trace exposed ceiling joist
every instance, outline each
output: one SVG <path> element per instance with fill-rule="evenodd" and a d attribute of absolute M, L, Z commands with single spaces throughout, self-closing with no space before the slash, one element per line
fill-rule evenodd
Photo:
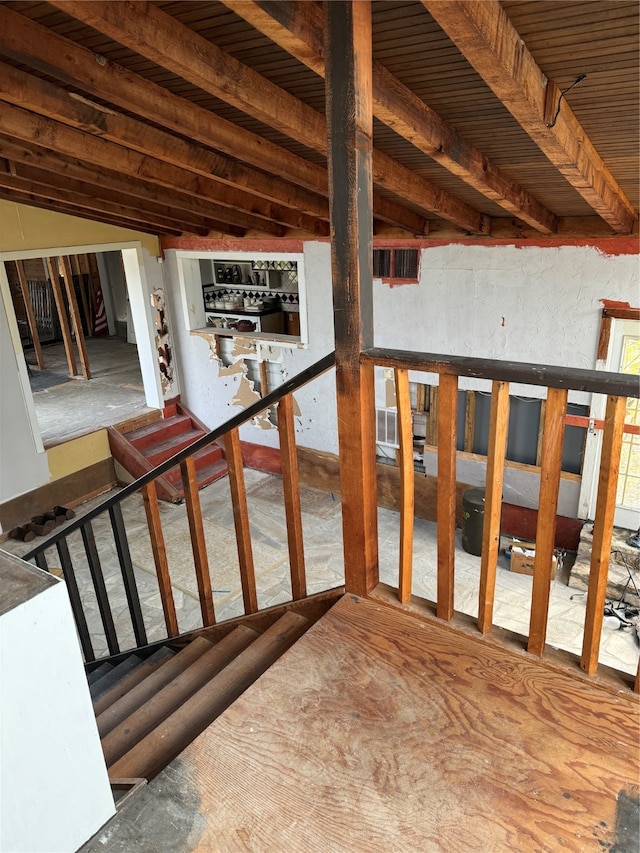
<path fill-rule="evenodd" d="M 121 202 L 110 200 L 103 196 L 100 200 L 96 200 L 95 194 L 85 189 L 80 193 L 76 184 L 67 187 L 57 186 L 53 187 L 36 179 L 6 172 L 0 171 L 0 187 L 6 190 L 14 190 L 20 193 L 55 202 L 67 204 L 75 208 L 77 215 L 83 215 L 88 212 L 98 215 L 101 211 L 122 221 L 132 222 L 131 228 L 143 221 L 146 225 L 161 233 L 176 231 L 204 236 L 208 234 L 210 229 L 196 226 L 188 227 L 178 219 L 172 218 L 169 211 L 162 213 L 150 210 L 142 214 L 139 210 L 130 208 Z"/>
<path fill-rule="evenodd" d="M 250 226 L 249 221 L 244 222 L 240 214 L 234 212 L 233 217 L 237 222 L 243 221 L 243 226 L 230 223 L 221 218 L 228 215 L 228 209 L 183 193 L 173 188 L 161 187 L 146 181 L 86 163 L 50 150 L 0 136 L 0 155 L 15 164 L 23 164 L 49 173 L 54 180 L 80 181 L 94 188 L 94 193 L 98 199 L 102 196 L 103 190 L 120 197 L 127 204 L 140 210 L 142 218 L 149 205 L 160 205 L 175 211 L 175 217 L 186 223 L 197 222 L 200 216 L 212 223 L 212 229 L 234 236 L 242 236 Z M 20 165 L 16 169 L 20 174 Z"/>
<path fill-rule="evenodd" d="M 375 116 L 449 171 L 514 215 L 543 233 L 550 234 L 555 232 L 558 223 L 555 215 L 466 140 L 380 63 L 373 63 L 373 95 Z M 313 3 L 275 2 L 268 0 L 221 0 L 224 4 L 254 27 L 324 78 L 324 43 L 321 9 Z"/>
<path fill-rule="evenodd" d="M 498 0 L 421 0 L 435 20 L 547 157 L 591 207 L 618 233 L 631 233 L 637 218 L 637 212 L 609 171 L 566 101 L 560 102 L 561 91 L 553 81 L 549 81 L 539 67 Z M 561 107 L 554 124 L 554 115 L 557 105 Z M 576 68 L 577 77 L 581 68 Z"/>
<path fill-rule="evenodd" d="M 263 209 L 272 215 L 270 205 L 261 204 L 254 195 L 309 216 L 308 228 L 301 224 L 297 226 L 314 233 L 316 227 L 315 218 L 328 219 L 328 204 L 326 199 L 234 161 L 147 124 L 63 91 L 54 85 L 0 62 L 0 99 L 130 149 L 226 185 L 218 200 L 223 204 L 226 197 L 236 206 L 259 214 Z M 283 225 L 306 220 L 291 213 L 291 222 L 284 220 Z M 250 190 L 250 196 L 242 195 L 239 189 Z M 228 195 L 228 186 L 234 189 Z"/>
<path fill-rule="evenodd" d="M 323 116 L 194 32 L 152 4 L 141 7 L 123 3 L 106 3 L 99 0 L 52 0 L 52 5 L 187 80 L 193 84 L 314 150 L 326 155 L 326 122 Z M 374 151 L 374 182 L 429 213 L 435 213 L 471 233 L 486 233 L 489 229 L 489 220 L 470 205 L 435 186 L 431 182 L 379 151 Z"/>
<path fill-rule="evenodd" d="M 265 139 L 226 120 L 111 62 L 11 10 L 0 5 L 0 53 L 74 86 L 83 92 L 127 110 L 134 104 L 138 115 L 163 126 L 167 130 L 180 134 L 268 172 L 326 197 L 328 190 L 327 169 L 310 162 Z M 374 202 L 374 214 L 377 219 L 419 235 L 427 233 L 428 227 L 424 218 L 399 204 L 378 196 Z M 231 178 L 232 174 L 223 168 L 218 170 L 217 176 Z M 251 183 L 252 191 L 259 192 L 261 178 L 255 183 Z"/>

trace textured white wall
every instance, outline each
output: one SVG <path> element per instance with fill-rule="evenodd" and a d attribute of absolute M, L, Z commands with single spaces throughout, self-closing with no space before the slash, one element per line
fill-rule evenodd
<path fill-rule="evenodd" d="M 114 805 L 65 584 L 57 583 L 0 617 L 0 652 L 1 674 L 0 713 L 2 724 L 0 731 L 0 851 L 10 853 L 71 853 L 91 837 L 115 812 Z"/>

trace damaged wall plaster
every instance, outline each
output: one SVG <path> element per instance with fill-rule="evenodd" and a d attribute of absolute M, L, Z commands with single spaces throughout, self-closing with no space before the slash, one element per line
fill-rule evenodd
<path fill-rule="evenodd" d="M 155 345 L 158 356 L 158 364 L 160 372 L 160 378 L 163 396 L 166 400 L 172 395 L 174 387 L 174 375 L 173 352 L 164 292 L 164 288 L 154 288 L 150 298 L 154 310 L 155 332 Z"/>

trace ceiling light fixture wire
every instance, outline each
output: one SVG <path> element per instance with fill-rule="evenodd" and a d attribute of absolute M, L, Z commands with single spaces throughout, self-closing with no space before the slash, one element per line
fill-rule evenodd
<path fill-rule="evenodd" d="M 556 111 L 552 121 L 546 124 L 547 127 L 551 129 L 555 126 L 560 110 L 562 100 L 568 92 L 585 79 L 586 79 L 587 75 L 585 74 L 580 74 L 572 84 L 562 91 L 559 97 Z"/>

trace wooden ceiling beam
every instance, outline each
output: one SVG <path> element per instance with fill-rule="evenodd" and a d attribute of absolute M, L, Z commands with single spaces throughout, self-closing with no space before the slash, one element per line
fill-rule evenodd
<path fill-rule="evenodd" d="M 0 99 L 53 119 L 91 134 L 203 176 L 220 182 L 233 188 L 240 188 L 263 198 L 312 216 L 328 220 L 328 201 L 323 197 L 241 164 L 145 123 L 121 114 L 58 88 L 54 85 L 0 61 Z"/>
<path fill-rule="evenodd" d="M 126 110 L 134 103 L 137 115 L 162 125 L 166 129 L 187 137 L 326 197 L 328 193 L 327 170 L 298 156 L 252 132 L 240 127 L 112 62 L 98 62 L 96 54 L 0 4 L 0 53 L 20 63 L 25 64 L 95 97 Z M 416 235 L 424 235 L 429 231 L 425 217 L 378 195 L 374 200 L 374 216 L 381 221 L 403 228 Z"/>
<path fill-rule="evenodd" d="M 152 4 L 111 3 L 98 0 L 52 0 L 52 5 L 229 104 L 308 147 L 325 155 L 327 151 L 326 122 L 322 115 L 266 79 Z M 473 207 L 457 199 L 425 178 L 375 149 L 373 155 L 374 181 L 429 214 L 436 214 L 473 233 L 488 233 L 489 220 Z"/>
<path fill-rule="evenodd" d="M 555 110 L 560 103 L 561 92 L 555 83 L 547 79 L 511 22 L 498 0 L 475 2 L 468 0 L 421 0 L 426 9 L 540 149 L 588 204 L 618 233 L 630 233 L 637 218 L 637 212 L 620 187 L 599 155 L 565 99 L 561 104 L 557 118 L 553 124 Z"/>
<path fill-rule="evenodd" d="M 135 178 L 141 178 L 171 189 L 176 189 L 198 198 L 203 198 L 215 204 L 222 204 L 228 209 L 224 215 L 231 223 L 244 225 L 277 236 L 283 236 L 284 231 L 278 219 L 282 212 L 276 209 L 271 219 L 265 206 L 274 207 L 263 200 L 255 199 L 263 218 L 255 214 L 254 208 L 249 214 L 243 205 L 247 204 L 246 194 L 237 193 L 237 206 L 233 204 L 234 194 L 229 188 L 165 163 L 126 149 L 111 142 L 85 134 L 80 131 L 6 103 L 0 106 L 0 126 L 5 134 L 50 150 Z M 293 227 L 301 228 L 296 217 L 289 217 Z M 236 216 L 236 209 L 242 211 L 241 216 Z"/>
<path fill-rule="evenodd" d="M 143 232 L 159 236 L 157 229 L 152 227 L 145 221 L 134 222 L 110 214 L 104 211 L 99 212 L 87 210 L 79 214 L 77 207 L 51 199 L 46 199 L 30 193 L 26 193 L 13 189 L 9 190 L 0 188 L 0 199 L 29 206 L 61 213 L 79 218 L 110 224 L 130 230 Z M 177 228 L 161 232 L 173 236 L 183 236 L 185 232 Z"/>
<path fill-rule="evenodd" d="M 102 211 L 123 221 L 138 223 L 143 222 L 156 233 L 163 233 L 170 229 L 188 231 L 199 236 L 205 236 L 209 233 L 208 229 L 192 226 L 188 228 L 178 220 L 149 211 L 145 212 L 102 198 L 99 202 L 92 196 L 59 186 L 55 186 L 0 170 L 0 187 L 6 190 L 14 190 L 22 194 L 62 203 L 74 207 L 77 215 L 83 217 L 85 210 L 98 214 Z"/>
<path fill-rule="evenodd" d="M 13 177 L 29 183 L 33 186 L 39 186 L 50 195 L 56 190 L 61 201 L 76 199 L 82 207 L 95 210 L 108 209 L 107 205 L 115 205 L 134 214 L 139 219 L 146 215 L 151 222 L 159 223 L 163 220 L 179 224 L 185 230 L 205 236 L 213 231 L 222 232 L 230 236 L 241 237 L 247 232 L 243 229 L 193 213 L 188 214 L 174 207 L 150 201 L 142 202 L 134 197 L 111 189 L 100 182 L 89 183 L 71 178 L 67 175 L 61 176 L 59 171 L 49 171 L 20 163 L 12 162 L 10 172 Z M 5 177 L 0 172 L 0 182 Z M 36 193 L 35 189 L 27 190 Z"/>
<path fill-rule="evenodd" d="M 228 209 L 193 197 L 172 189 L 162 187 L 100 167 L 96 167 L 56 152 L 0 136 L 0 156 L 13 162 L 38 169 L 65 180 L 79 181 L 96 188 L 96 196 L 100 196 L 100 190 L 104 189 L 125 201 L 129 206 L 145 210 L 148 205 L 163 205 L 176 211 L 176 216 L 187 225 L 196 222 L 200 216 L 212 223 L 219 222 L 219 229 L 233 236 L 243 236 L 252 225 L 237 212 L 232 214 L 234 220 L 245 222 L 242 226 L 230 223 L 223 218 L 228 215 Z"/>
<path fill-rule="evenodd" d="M 381 64 L 373 62 L 373 93 L 374 115 L 417 148 L 486 197 L 542 233 L 553 234 L 557 226 L 556 216 L 463 137 Z M 321 76 L 325 76 L 322 11 L 314 3 L 284 2 L 270 0 L 222 0 L 224 5 Z"/>

